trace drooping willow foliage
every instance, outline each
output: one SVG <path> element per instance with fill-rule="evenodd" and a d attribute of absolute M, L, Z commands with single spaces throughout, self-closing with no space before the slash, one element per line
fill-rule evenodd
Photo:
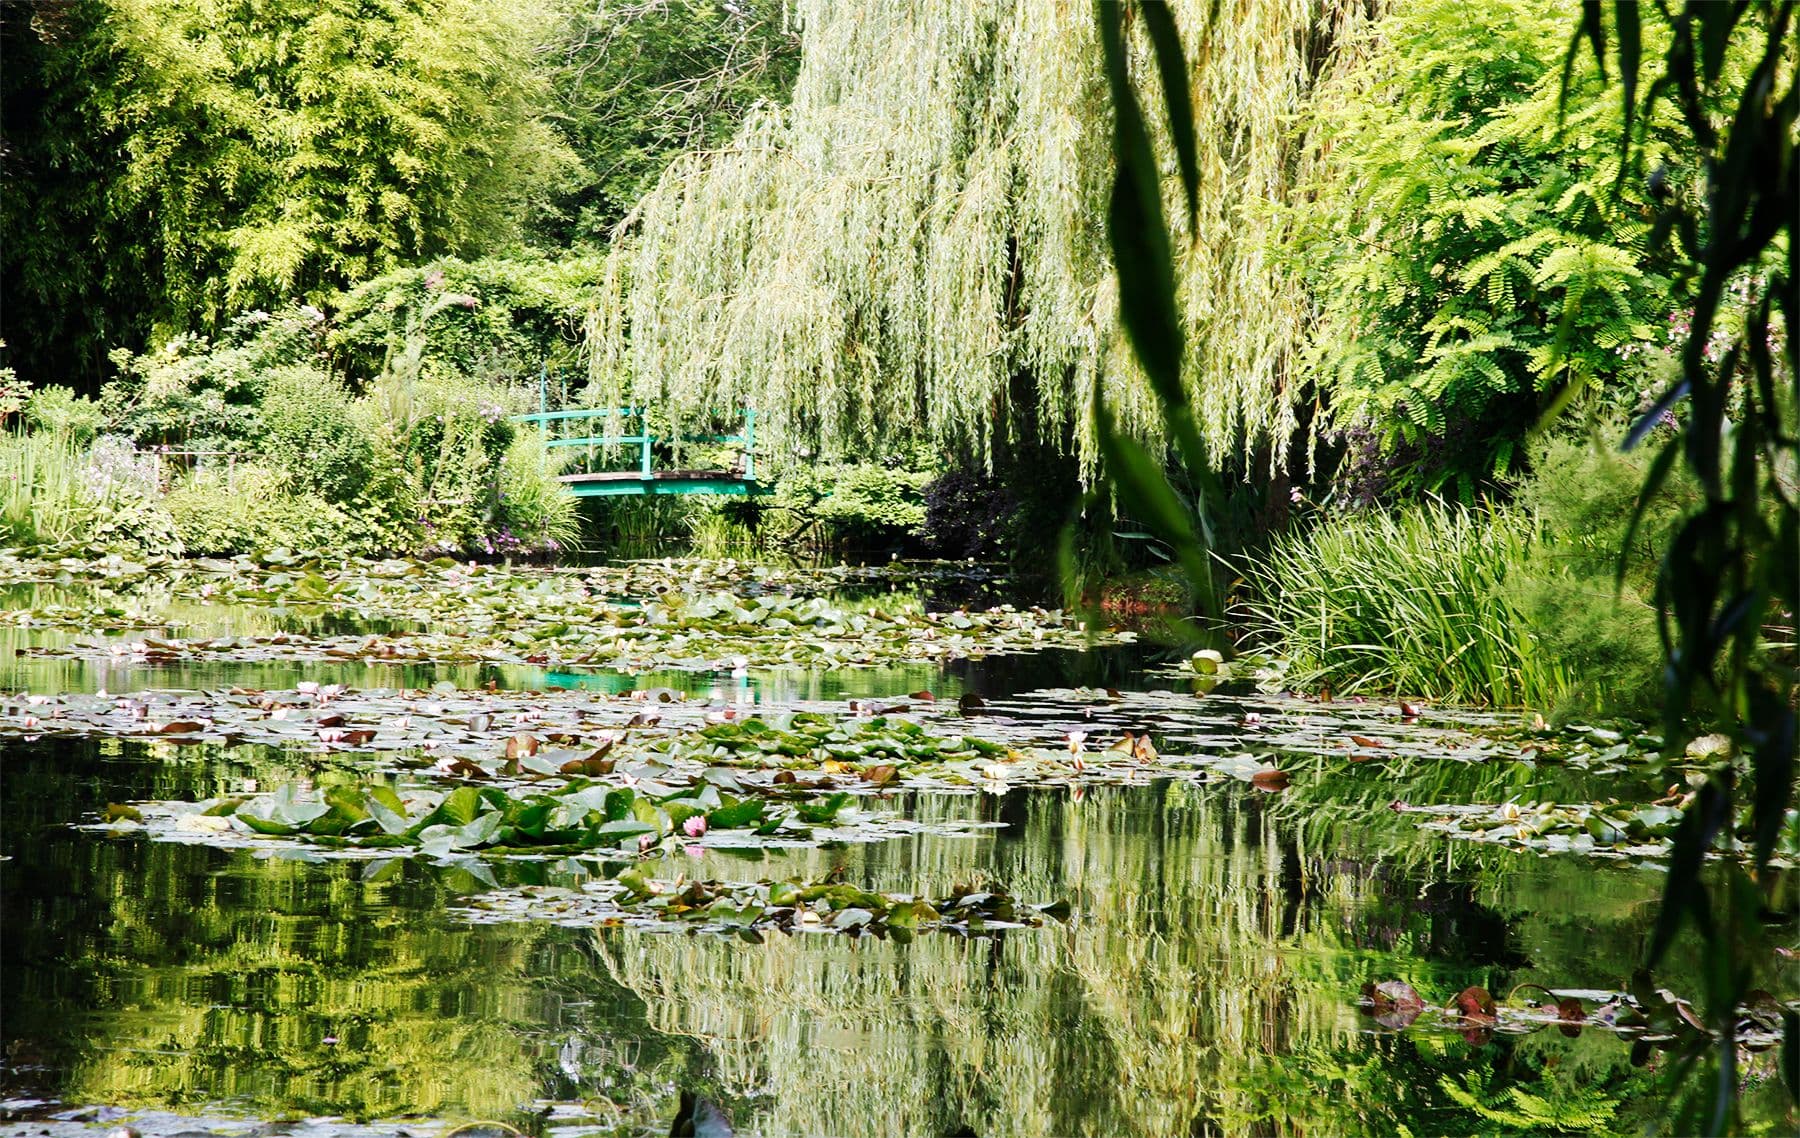
<path fill-rule="evenodd" d="M 802 60 L 790 107 L 756 112 L 727 147 L 679 159 L 617 231 L 590 326 L 593 402 L 649 402 L 681 420 L 748 403 L 781 461 L 809 453 L 832 455 L 922 439 L 977 455 L 1024 423 L 1072 444 L 1091 467 L 1095 450 L 1086 410 L 1097 382 L 1126 429 L 1156 440 L 1161 412 L 1117 333 L 1116 288 L 1106 252 L 1105 217 L 1112 172 L 1109 107 L 1091 7 L 1083 0 L 800 0 L 793 15 L 802 28 Z M 1275 262 L 1285 221 L 1277 208 L 1297 169 L 1293 119 L 1344 24 L 1364 8 L 1341 0 L 1180 0 L 1175 6 L 1191 69 L 1202 190 L 1195 226 L 1177 232 L 1181 300 L 1190 330 L 1185 378 L 1213 453 L 1251 457 L 1261 446 L 1279 464 L 1296 425 L 1301 386 L 1289 372 L 1305 309 L 1298 282 Z M 1024 391 L 1036 407 L 1014 405 Z"/>

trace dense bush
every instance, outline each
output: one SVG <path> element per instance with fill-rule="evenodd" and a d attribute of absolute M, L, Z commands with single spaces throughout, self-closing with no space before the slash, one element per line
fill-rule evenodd
<path fill-rule="evenodd" d="M 259 408 L 261 431 L 257 447 L 266 459 L 288 474 L 298 488 L 315 492 L 334 502 L 350 502 L 367 486 L 372 458 L 370 442 L 353 415 L 351 396 L 335 378 L 309 365 L 293 365 L 272 370 L 264 376 L 262 401 Z"/>
<path fill-rule="evenodd" d="M 993 475 L 981 470 L 961 468 L 943 473 L 926 488 L 923 534 L 930 548 L 940 556 L 951 558 L 995 559 L 1005 555 L 1005 545 L 1018 504 Z"/>
<path fill-rule="evenodd" d="M 334 362 L 355 382 L 367 381 L 387 370 L 423 376 L 463 375 L 502 380 L 535 380 L 543 367 L 555 371 L 572 365 L 599 268 L 596 258 L 568 257 L 556 261 L 488 259 L 472 262 L 444 258 L 422 266 L 396 270 L 355 288 L 338 299 L 329 341 Z"/>
<path fill-rule="evenodd" d="M 531 431 L 516 434 L 503 457 L 499 493 L 501 528 L 498 534 L 487 536 L 490 554 L 541 550 L 553 554 L 575 547 L 581 535 L 577 498 L 555 480 L 562 464 L 555 451 L 547 451 Z"/>
<path fill-rule="evenodd" d="M 1547 408 L 1586 389 L 1629 404 L 1645 386 L 1639 343 L 1659 339 L 1684 300 L 1667 262 L 1646 253 L 1652 190 L 1641 174 L 1621 176 L 1615 141 L 1622 129 L 1619 101 L 1585 69 L 1576 69 L 1564 116 L 1562 70 L 1570 32 L 1565 10 L 1529 0 L 1496 0 L 1480 4 L 1427 0 L 1393 7 L 1369 30 L 1362 63 L 1334 78 L 1315 101 L 1313 172 L 1292 209 L 1297 227 L 1295 270 L 1309 275 L 1316 309 L 1309 368 L 1334 406 L 1338 428 L 1363 428 L 1367 444 L 1353 449 L 1349 473 L 1364 492 L 1449 492 L 1466 499 L 1523 466 L 1522 438 Z M 1689 193 L 1695 171 L 1663 169 L 1657 193 Z M 1666 156 L 1667 121 L 1644 123 L 1653 152 Z"/>
<path fill-rule="evenodd" d="M 25 422 L 31 430 L 62 436 L 78 444 L 90 443 L 105 426 L 105 411 L 94 401 L 80 397 L 72 388 L 53 385 L 32 391 L 22 406 Z"/>
<path fill-rule="evenodd" d="M 933 471 L 883 465 L 854 463 L 793 467 L 783 473 L 764 508 L 785 512 L 784 539 L 791 543 L 803 543 L 826 549 L 879 550 L 914 544 L 926 516 L 925 491 L 935 477 Z"/>
<path fill-rule="evenodd" d="M 1534 515 L 1541 536 L 1529 560 L 1509 573 L 1505 595 L 1527 623 L 1545 653 L 1558 662 L 1563 682 L 1551 710 L 1560 713 L 1603 711 L 1651 717 L 1659 703 L 1662 651 L 1652 600 L 1657 562 L 1681 511 L 1697 504 L 1698 492 L 1687 480 L 1673 477 L 1647 506 L 1629 549 L 1623 543 L 1653 453 L 1649 447 L 1622 453 L 1602 439 L 1555 439 L 1539 446 L 1534 457 L 1535 472 L 1519 487 L 1519 504 Z M 1618 577 L 1621 549 L 1624 553 L 1622 582 Z"/>
<path fill-rule="evenodd" d="M 195 472 L 172 490 L 163 501 L 188 555 L 225 554 L 281 548 L 324 550 L 345 556 L 369 551 L 353 538 L 354 525 L 339 509 L 314 493 L 297 492 L 279 471 L 245 463 L 227 472 L 214 467 Z"/>
<path fill-rule="evenodd" d="M 112 353 L 119 377 L 103 388 L 99 403 L 110 429 L 139 443 L 197 450 L 248 450 L 261 429 L 258 411 L 266 378 L 273 370 L 305 364 L 315 359 L 325 318 L 317 309 L 293 307 L 274 315 L 259 311 L 246 313 L 231 322 L 215 341 L 185 333 L 140 356 L 122 349 Z"/>
<path fill-rule="evenodd" d="M 63 435 L 7 433 L 0 436 L 0 533 L 8 546 L 60 545 L 80 540 L 91 520 L 86 487 L 85 450 Z"/>

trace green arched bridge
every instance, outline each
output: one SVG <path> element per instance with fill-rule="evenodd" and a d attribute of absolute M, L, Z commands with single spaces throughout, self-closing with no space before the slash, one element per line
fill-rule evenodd
<path fill-rule="evenodd" d="M 755 480 L 754 435 L 755 410 L 746 407 L 740 411 L 742 430 L 731 435 L 690 435 L 661 439 L 650 433 L 645 408 L 589 408 L 554 411 L 546 410 L 514 417 L 514 422 L 535 426 L 543 433 L 546 450 L 579 450 L 578 468 L 557 476 L 578 497 L 598 497 L 693 494 L 746 496 L 770 492 Z M 735 445 L 738 459 L 726 470 L 656 469 L 654 462 L 657 442 L 694 442 Z M 625 469 L 598 469 L 635 449 L 637 464 Z"/>

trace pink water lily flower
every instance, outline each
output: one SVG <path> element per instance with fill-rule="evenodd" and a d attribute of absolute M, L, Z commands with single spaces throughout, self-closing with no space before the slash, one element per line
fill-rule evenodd
<path fill-rule="evenodd" d="M 687 836 L 697 838 L 703 836 L 707 829 L 707 821 L 705 816 L 696 814 L 687 818 L 683 823 L 683 830 Z"/>

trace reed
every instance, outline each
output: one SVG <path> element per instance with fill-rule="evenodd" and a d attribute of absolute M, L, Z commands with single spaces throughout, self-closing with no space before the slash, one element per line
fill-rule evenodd
<path fill-rule="evenodd" d="M 1473 704 L 1551 706 L 1567 683 L 1561 666 L 1541 644 L 1503 588 L 1507 575 L 1525 565 L 1532 546 L 1532 524 L 1515 514 L 1431 504 L 1395 514 L 1368 512 L 1338 518 L 1277 542 L 1246 569 L 1253 596 L 1239 608 L 1257 639 L 1288 662 L 1290 681 L 1303 688 L 1340 692 L 1381 691 Z"/>

